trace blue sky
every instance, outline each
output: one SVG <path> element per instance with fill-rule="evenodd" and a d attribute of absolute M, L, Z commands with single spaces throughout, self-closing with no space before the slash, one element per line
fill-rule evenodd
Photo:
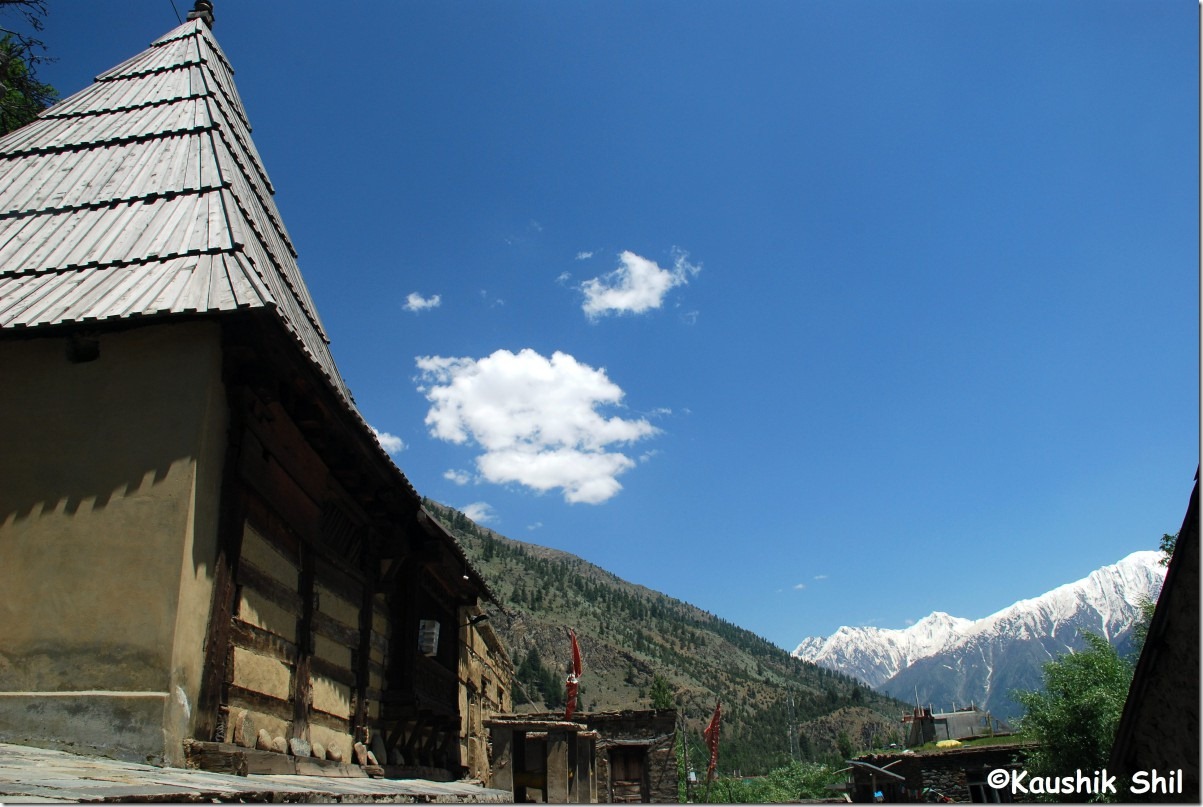
<path fill-rule="evenodd" d="M 227 55 L 336 359 L 364 414 L 421 494 L 471 512 L 507 536 L 571 551 L 626 578 L 696 604 L 786 647 L 844 624 L 898 628 L 937 609 L 974 619 L 1087 574 L 1179 528 L 1199 457 L 1198 4 L 1184 0 L 1057 2 L 714 2 L 216 2 L 216 35 Z M 41 73 L 66 96 L 177 24 L 170 0 L 52 4 L 43 37 L 56 61 Z"/>

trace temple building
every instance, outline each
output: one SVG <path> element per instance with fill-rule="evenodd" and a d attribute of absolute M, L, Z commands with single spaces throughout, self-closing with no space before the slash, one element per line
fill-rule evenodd
<path fill-rule="evenodd" d="M 418 494 L 379 444 L 338 372 L 234 83 L 232 67 L 213 36 L 212 3 L 200 0 L 188 20 L 0 143 L 0 476 L 0 741 L 174 765 L 184 765 L 189 740 L 341 764 L 355 763 L 358 742 L 382 769 L 454 777 L 487 770 L 481 710 L 508 710 L 509 662 L 495 636 L 476 618 L 493 594 L 450 536 L 422 507 Z"/>

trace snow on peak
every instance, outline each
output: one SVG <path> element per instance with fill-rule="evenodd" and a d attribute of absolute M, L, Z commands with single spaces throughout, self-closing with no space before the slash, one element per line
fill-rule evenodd
<path fill-rule="evenodd" d="M 1020 601 L 976 622 L 937 611 L 903 629 L 885 629 L 874 627 L 841 627 L 829 637 L 806 637 L 793 652 L 793 656 L 858 677 L 876 688 L 918 660 L 944 653 L 989 636 L 1010 636 L 1016 638 L 1032 638 L 1076 632 L 1082 624 L 1110 639 L 1128 629 L 1139 612 L 1141 600 L 1157 596 L 1166 569 L 1159 565 L 1160 551 L 1140 551 L 1091 573 L 1085 578 L 1056 588 L 1040 597 Z"/>

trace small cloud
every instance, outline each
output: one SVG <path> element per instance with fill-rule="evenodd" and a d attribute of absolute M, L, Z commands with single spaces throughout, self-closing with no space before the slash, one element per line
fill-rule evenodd
<path fill-rule="evenodd" d="M 373 427 L 369 426 L 381 447 L 390 455 L 394 455 L 401 452 L 405 449 L 405 444 L 401 438 L 386 432 L 379 431 Z"/>
<path fill-rule="evenodd" d="M 530 229 L 536 232 L 543 232 L 544 228 L 542 224 L 535 220 L 531 219 L 528 225 Z"/>
<path fill-rule="evenodd" d="M 689 325 L 694 325 L 697 323 L 699 316 L 699 312 L 695 310 L 683 313 L 680 316 L 681 321 Z"/>
<path fill-rule="evenodd" d="M 542 522 L 535 522 L 535 523 L 528 525 L 527 528 L 528 531 L 535 531 L 540 529 L 544 526 Z"/>
<path fill-rule="evenodd" d="M 687 253 L 681 250 L 674 250 L 674 265 L 668 269 L 662 268 L 654 262 L 627 250 L 619 256 L 620 266 L 608 274 L 585 281 L 580 287 L 586 296 L 582 309 L 591 320 L 609 314 L 637 314 L 661 307 L 666 295 L 671 289 L 688 283 L 689 278 L 700 272 L 701 267 L 688 262 Z"/>
<path fill-rule="evenodd" d="M 580 251 L 575 255 L 575 260 L 580 261 L 587 260 L 591 258 L 595 255 L 595 251 Z"/>
<path fill-rule="evenodd" d="M 453 469 L 449 469 L 443 474 L 443 478 L 447 479 L 457 485 L 462 486 L 468 484 L 471 480 L 471 475 L 466 471 Z"/>
<path fill-rule="evenodd" d="M 813 579 L 817 581 L 819 580 L 823 580 L 828 579 L 828 575 L 826 574 L 824 574 L 814 575 Z"/>
<path fill-rule="evenodd" d="M 795 585 L 794 584 L 793 589 L 796 590 L 802 590 L 806 589 L 806 584 L 804 583 L 799 583 Z"/>
<path fill-rule="evenodd" d="M 479 524 L 489 523 L 496 519 L 496 515 L 492 506 L 482 501 L 478 501 L 465 506 L 460 510 L 470 519 Z"/>
<path fill-rule="evenodd" d="M 418 292 L 411 292 L 407 297 L 404 307 L 406 311 L 416 312 L 439 307 L 441 304 L 441 296 L 436 294 L 428 298 L 423 298 Z"/>
<path fill-rule="evenodd" d="M 557 284 L 563 285 L 567 285 L 572 278 L 572 274 L 566 271 L 558 275 L 556 279 Z"/>
<path fill-rule="evenodd" d="M 639 463 L 645 463 L 649 461 L 660 453 L 659 450 L 651 450 L 642 454 L 639 458 Z"/>

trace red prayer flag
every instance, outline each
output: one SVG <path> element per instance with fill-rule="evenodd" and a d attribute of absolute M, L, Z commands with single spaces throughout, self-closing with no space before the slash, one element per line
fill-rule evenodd
<path fill-rule="evenodd" d="M 567 676 L 566 686 L 567 704 L 564 720 L 570 720 L 576 709 L 579 680 L 582 673 L 582 661 L 578 642 L 574 631 L 569 628 L 572 654 L 572 672 Z"/>
<path fill-rule="evenodd" d="M 711 720 L 703 735 L 711 754 L 707 774 L 708 780 L 712 777 L 717 765 L 718 756 L 719 738 L 721 722 L 721 702 L 716 702 L 716 707 Z"/>

